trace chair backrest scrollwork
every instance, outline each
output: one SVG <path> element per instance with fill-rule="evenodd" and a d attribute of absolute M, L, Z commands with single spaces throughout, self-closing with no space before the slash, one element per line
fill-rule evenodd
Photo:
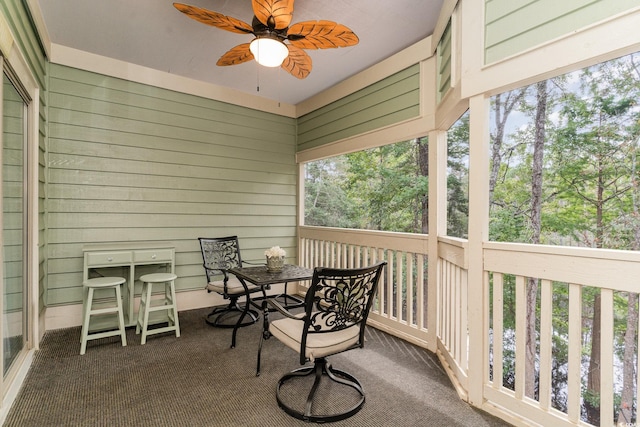
<path fill-rule="evenodd" d="M 335 332 L 355 326 L 360 328 L 360 341 L 358 346 L 362 346 L 364 342 L 364 332 L 367 318 L 377 291 L 378 284 L 387 261 L 382 261 L 368 267 L 351 269 L 338 269 L 319 267 L 315 269 L 311 285 L 305 299 L 305 326 L 303 330 L 302 347 L 306 346 L 306 336 L 310 334 Z M 301 355 L 306 354 L 302 350 Z"/>
<path fill-rule="evenodd" d="M 199 238 L 203 259 L 203 263 L 208 281 L 214 280 L 212 276 L 223 274 L 225 278 L 225 283 L 228 278 L 227 271 L 231 268 L 242 266 L 242 261 L 240 253 L 239 245 L 237 236 L 231 236 L 219 238 Z"/>

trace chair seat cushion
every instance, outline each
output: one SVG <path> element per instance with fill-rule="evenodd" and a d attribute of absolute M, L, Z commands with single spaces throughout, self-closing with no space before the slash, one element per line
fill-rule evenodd
<path fill-rule="evenodd" d="M 341 352 L 349 348 L 358 343 L 360 329 L 358 325 L 355 325 L 339 331 L 319 333 L 308 333 L 307 338 L 305 357 L 312 361 L 317 358 L 324 357 Z M 302 332 L 304 325 L 304 321 L 287 318 L 275 320 L 269 324 L 269 330 L 273 336 L 295 351 L 300 352 Z"/>
<path fill-rule="evenodd" d="M 229 275 L 229 279 L 227 283 L 227 295 L 237 295 L 242 294 L 245 292 L 244 288 L 242 284 L 236 276 Z M 206 289 L 217 293 L 224 294 L 224 282 L 223 280 L 208 282 Z M 260 288 L 250 283 L 247 283 L 247 287 L 249 290 L 251 292 L 259 290 Z"/>

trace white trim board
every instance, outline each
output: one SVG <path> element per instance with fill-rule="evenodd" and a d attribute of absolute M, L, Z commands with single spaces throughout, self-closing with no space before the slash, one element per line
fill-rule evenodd
<path fill-rule="evenodd" d="M 122 61 L 82 51 L 57 44 L 51 44 L 51 62 L 57 64 L 144 84 L 211 99 L 258 110 L 295 118 L 295 106 L 264 98 L 216 85 L 195 80 Z"/>

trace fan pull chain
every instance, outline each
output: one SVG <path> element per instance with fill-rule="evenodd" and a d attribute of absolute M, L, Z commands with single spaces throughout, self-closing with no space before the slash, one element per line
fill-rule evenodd
<path fill-rule="evenodd" d="M 257 92 L 261 91 L 260 90 L 260 66 L 256 61 L 257 71 Z"/>
<path fill-rule="evenodd" d="M 282 68 L 280 67 L 278 70 L 278 88 L 277 86 L 278 94 L 278 108 L 280 108 L 281 104 L 281 72 Z"/>

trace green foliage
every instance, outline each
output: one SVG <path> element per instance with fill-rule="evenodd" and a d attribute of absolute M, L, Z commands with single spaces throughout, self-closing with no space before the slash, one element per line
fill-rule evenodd
<path fill-rule="evenodd" d="M 350 154 L 346 156 L 347 169 L 345 191 L 349 198 L 354 201 L 360 214 L 356 228 L 395 231 L 416 232 L 415 213 L 418 209 L 417 198 L 421 195 L 426 193 L 426 179 L 417 180 L 416 144 L 413 140 Z"/>
<path fill-rule="evenodd" d="M 429 180 L 426 174 L 428 170 L 428 139 L 423 137 L 306 164 L 305 173 L 305 224 L 312 225 L 403 232 L 421 233 L 426 227 Z M 466 237 L 468 225 L 468 127 L 469 119 L 467 113 L 450 129 L 448 141 L 448 233 L 453 236 Z"/>
<path fill-rule="evenodd" d="M 426 137 L 348 154 L 343 156 L 310 163 L 306 165 L 305 193 L 305 224 L 364 229 L 420 233 L 422 229 L 422 206 L 428 195 L 428 177 L 421 174 L 419 154 L 419 144 L 427 144 Z"/>
<path fill-rule="evenodd" d="M 347 194 L 342 190 L 344 177 L 343 170 L 344 166 L 339 159 L 317 161 L 307 164 L 305 170 L 305 224 L 309 225 L 351 228 L 356 224 L 357 216 L 357 211 L 348 199 Z"/>
<path fill-rule="evenodd" d="M 447 161 L 448 172 L 447 177 L 447 235 L 463 238 L 467 238 L 468 234 L 468 222 L 469 208 L 468 204 L 469 194 L 469 177 L 468 173 L 469 153 L 469 114 L 467 111 L 449 130 L 447 134 L 447 150 L 448 154 Z"/>

